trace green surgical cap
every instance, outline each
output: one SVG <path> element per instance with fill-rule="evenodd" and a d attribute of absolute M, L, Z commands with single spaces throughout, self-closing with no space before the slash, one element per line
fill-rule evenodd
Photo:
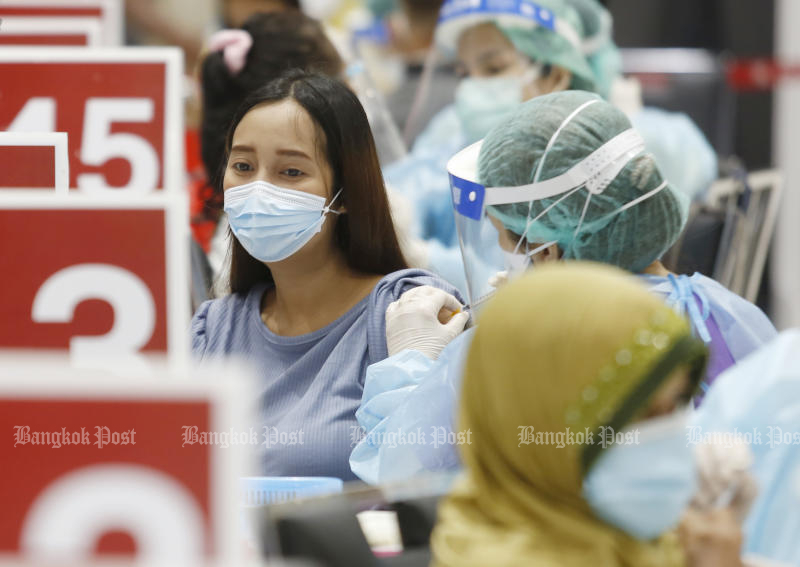
<path fill-rule="evenodd" d="M 618 214 L 610 215 L 623 206 L 660 186 L 664 178 L 650 154 L 640 154 L 629 162 L 602 193 L 592 195 L 579 230 L 576 234 L 589 192 L 584 188 L 555 204 L 563 195 L 536 201 L 490 206 L 487 211 L 515 234 L 526 236 L 529 243 L 557 242 L 565 258 L 598 261 L 638 273 L 663 255 L 677 239 L 685 224 L 689 202 L 670 185 L 656 194 Z M 544 181 L 566 172 L 614 137 L 632 127 L 623 113 L 594 94 L 576 91 L 565 91 L 537 97 L 521 105 L 514 117 L 493 129 L 484 140 L 478 162 L 478 181 L 488 187 L 511 187 L 532 184 L 540 160 L 551 138 L 567 117 L 588 100 L 598 100 L 577 114 L 560 132 L 546 155 L 538 181 Z M 551 209 L 526 229 L 527 223 L 552 205 Z"/>
<path fill-rule="evenodd" d="M 622 72 L 622 61 L 620 53 L 612 38 L 613 24 L 611 14 L 596 0 L 561 0 L 567 5 L 573 8 L 579 16 L 582 24 L 584 47 L 584 55 L 592 72 L 597 92 L 608 100 L 613 82 Z"/>

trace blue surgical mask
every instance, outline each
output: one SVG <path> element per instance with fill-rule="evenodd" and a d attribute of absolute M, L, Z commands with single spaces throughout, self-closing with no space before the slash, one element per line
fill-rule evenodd
<path fill-rule="evenodd" d="M 257 181 L 229 189 L 224 192 L 224 207 L 232 232 L 251 256 L 263 262 L 275 262 L 288 258 L 304 246 L 322 229 L 327 213 L 340 214 L 331 210 L 325 198 L 304 192 L 279 187 L 263 181 Z M 331 199 L 331 205 L 341 192 L 341 190 Z"/>
<path fill-rule="evenodd" d="M 644 421 L 627 430 L 635 433 L 638 429 L 638 443 L 610 445 L 602 452 L 583 481 L 583 496 L 598 517 L 639 540 L 652 540 L 677 525 L 697 488 L 698 478 L 694 453 L 687 442 L 686 431 L 688 412 L 682 410 L 668 416 Z"/>
<path fill-rule="evenodd" d="M 523 88 L 537 79 L 540 75 L 540 66 L 532 64 L 523 75 L 491 77 L 487 78 L 469 77 L 462 80 L 456 90 L 455 95 L 455 107 L 463 129 L 470 142 L 475 142 L 485 137 L 490 130 L 512 116 L 513 111 L 523 102 Z"/>
<path fill-rule="evenodd" d="M 511 116 L 516 107 L 523 101 L 522 86 L 518 77 L 493 77 L 491 78 L 466 78 L 461 81 L 455 93 L 455 107 L 463 129 L 470 142 L 476 141 L 485 137 L 491 129 Z"/>

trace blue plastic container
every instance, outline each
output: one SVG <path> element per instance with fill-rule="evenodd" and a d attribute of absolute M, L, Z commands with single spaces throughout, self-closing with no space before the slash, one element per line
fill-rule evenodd
<path fill-rule="evenodd" d="M 247 507 L 277 504 L 292 501 L 296 499 L 343 492 L 343 483 L 341 479 L 330 477 L 246 477 L 240 479 L 241 505 Z"/>

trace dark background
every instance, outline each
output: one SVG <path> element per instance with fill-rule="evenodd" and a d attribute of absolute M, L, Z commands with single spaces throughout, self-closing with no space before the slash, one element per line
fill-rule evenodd
<path fill-rule="evenodd" d="M 774 33 L 774 0 L 605 0 L 604 3 L 612 13 L 614 20 L 614 37 L 619 47 L 673 47 L 704 48 L 724 58 L 769 57 L 773 55 Z M 741 158 L 749 170 L 772 166 L 772 92 L 762 92 L 731 92 L 733 123 L 730 128 L 729 147 L 711 140 L 723 155 L 733 153 Z"/>

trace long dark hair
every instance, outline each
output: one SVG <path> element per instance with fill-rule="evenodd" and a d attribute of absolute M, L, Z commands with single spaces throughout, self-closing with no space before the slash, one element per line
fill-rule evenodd
<path fill-rule="evenodd" d="M 347 213 L 337 217 L 334 235 L 336 244 L 343 254 L 349 267 L 359 273 L 382 275 L 408 267 L 400 249 L 390 212 L 388 200 L 375 146 L 366 114 L 355 94 L 341 82 L 325 75 L 297 70 L 293 70 L 252 93 L 235 113 L 226 141 L 226 155 L 230 152 L 234 131 L 245 115 L 256 105 L 292 99 L 305 109 L 317 126 L 318 138 L 333 173 L 333 187 L 344 189 L 338 201 L 347 208 Z M 231 233 L 231 260 L 230 287 L 232 293 L 247 293 L 256 283 L 273 280 L 266 265 L 251 256 Z"/>

